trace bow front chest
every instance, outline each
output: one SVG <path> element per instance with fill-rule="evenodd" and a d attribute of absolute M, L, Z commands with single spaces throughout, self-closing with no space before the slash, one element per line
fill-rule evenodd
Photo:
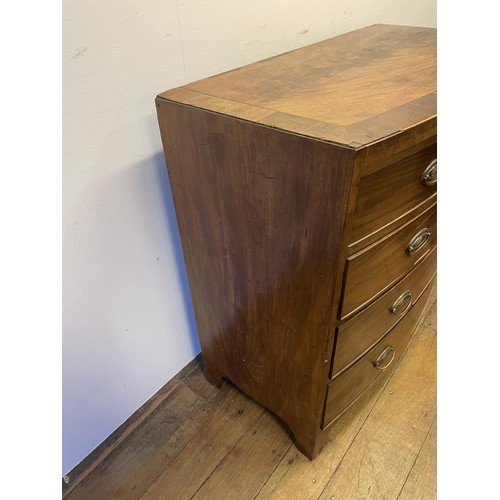
<path fill-rule="evenodd" d="M 220 385 L 224 377 L 257 402 L 271 410 L 289 426 L 301 451 L 312 459 L 321 450 L 330 425 L 389 367 L 394 367 L 405 350 L 425 306 L 436 271 L 436 191 L 437 181 L 436 138 L 436 30 L 428 28 L 374 25 L 161 93 L 156 100 L 159 123 L 176 211 L 206 375 L 210 382 Z"/>

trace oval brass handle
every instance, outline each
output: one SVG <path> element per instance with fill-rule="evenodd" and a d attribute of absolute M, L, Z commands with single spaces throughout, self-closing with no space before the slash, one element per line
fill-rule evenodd
<path fill-rule="evenodd" d="M 412 301 L 412 295 L 410 290 L 406 290 L 400 297 L 398 297 L 392 306 L 390 310 L 391 313 L 397 316 L 401 316 L 405 314 L 409 309 L 411 307 Z M 404 303 L 407 299 L 409 299 L 407 303 L 405 308 L 402 311 L 398 312 L 398 310 Z"/>
<path fill-rule="evenodd" d="M 431 234 L 428 228 L 424 228 L 417 233 L 412 239 L 408 245 L 406 250 L 408 254 L 412 255 L 421 249 L 427 242 Z"/>
<path fill-rule="evenodd" d="M 384 370 L 390 366 L 390 365 L 393 361 L 395 357 L 395 349 L 391 346 L 389 344 L 373 363 L 376 369 Z M 391 354 L 392 352 L 392 356 L 387 364 L 383 365 L 382 364 L 385 360 L 389 354 Z"/>
<path fill-rule="evenodd" d="M 421 178 L 421 182 L 425 185 L 428 186 L 432 186 L 436 184 L 437 182 L 437 159 L 435 159 L 427 166 L 422 174 Z"/>

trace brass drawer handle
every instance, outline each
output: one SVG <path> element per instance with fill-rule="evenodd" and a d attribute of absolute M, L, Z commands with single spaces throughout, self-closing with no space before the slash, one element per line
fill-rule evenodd
<path fill-rule="evenodd" d="M 374 362 L 373 365 L 374 363 L 375 368 L 382 370 L 384 370 L 390 366 L 393 361 L 395 357 L 395 349 L 391 346 L 389 344 Z M 387 357 L 387 356 L 392 353 L 392 356 L 387 364 L 383 365 L 382 364 Z"/>
<path fill-rule="evenodd" d="M 428 165 L 422 174 L 421 178 L 421 182 L 425 185 L 428 186 L 432 186 L 436 184 L 437 184 L 437 159 L 435 159 Z"/>
<path fill-rule="evenodd" d="M 402 316 L 408 311 L 411 306 L 412 302 L 412 295 L 410 290 L 407 290 L 395 301 L 390 310 L 391 313 L 397 316 Z M 408 299 L 406 306 L 403 310 L 398 312 L 398 310 L 404 303 Z"/>
<path fill-rule="evenodd" d="M 412 255 L 421 249 L 427 242 L 431 234 L 428 228 L 424 228 L 417 233 L 412 239 L 408 245 L 406 250 L 408 254 Z"/>

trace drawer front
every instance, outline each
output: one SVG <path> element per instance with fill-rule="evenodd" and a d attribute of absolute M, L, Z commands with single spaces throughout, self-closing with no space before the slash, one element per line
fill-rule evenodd
<path fill-rule="evenodd" d="M 397 284 L 367 308 L 348 321 L 339 326 L 337 330 L 335 351 L 331 374 L 331 378 L 336 376 L 359 358 L 385 335 L 397 322 L 401 320 L 409 309 L 418 299 L 436 272 L 436 260 L 437 248 L 434 248 L 416 268 Z"/>
<path fill-rule="evenodd" d="M 429 251 L 437 244 L 437 237 L 436 204 L 425 212 L 402 227 L 363 251 L 348 258 L 347 263 L 341 311 L 340 315 L 342 319 L 352 314 L 363 307 L 410 271 L 423 257 Z"/>
<path fill-rule="evenodd" d="M 350 368 L 331 382 L 328 388 L 323 424 L 323 429 L 337 418 L 367 390 L 372 383 L 391 366 L 395 366 L 404 352 L 412 336 L 413 331 L 426 305 L 431 289 L 431 285 L 429 285 L 416 303 L 404 317 L 383 339 L 362 358 Z"/>
<path fill-rule="evenodd" d="M 372 174 L 362 178 L 359 185 L 355 209 L 353 214 L 350 241 L 352 246 L 359 246 L 362 240 L 377 239 L 391 230 L 396 229 L 397 223 L 404 215 L 416 210 L 428 199 L 430 203 L 436 199 L 437 177 L 437 165 L 436 158 L 437 150 L 436 143 L 410 156 Z"/>

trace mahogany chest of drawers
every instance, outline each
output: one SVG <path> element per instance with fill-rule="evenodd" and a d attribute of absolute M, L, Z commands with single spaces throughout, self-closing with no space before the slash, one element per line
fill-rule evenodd
<path fill-rule="evenodd" d="M 436 33 L 434 29 L 383 25 L 374 25 L 159 94 L 156 101 L 160 129 L 172 189 L 206 375 L 217 386 L 225 378 L 280 417 L 293 432 L 298 447 L 311 459 L 322 449 L 329 426 L 405 351 L 427 300 L 436 269 L 436 180 Z"/>

